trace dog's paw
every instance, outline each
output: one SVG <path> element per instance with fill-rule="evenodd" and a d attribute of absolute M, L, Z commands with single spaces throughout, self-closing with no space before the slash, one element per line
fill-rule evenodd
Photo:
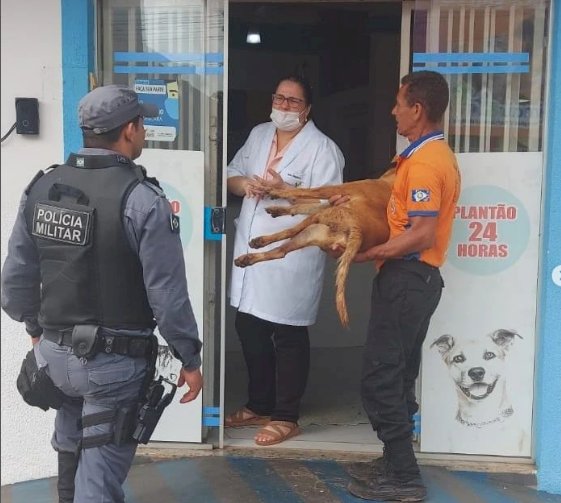
<path fill-rule="evenodd" d="M 266 212 L 274 218 L 287 214 L 286 207 L 276 206 L 271 206 L 267 208 L 266 207 Z"/>
<path fill-rule="evenodd" d="M 244 268 L 253 264 L 251 254 L 245 254 L 240 256 L 234 260 L 234 264 L 238 267 Z"/>
<path fill-rule="evenodd" d="M 264 238 L 261 236 L 262 237 L 257 237 L 250 240 L 249 242 L 249 246 L 254 249 L 258 249 L 261 248 L 266 245 Z"/>

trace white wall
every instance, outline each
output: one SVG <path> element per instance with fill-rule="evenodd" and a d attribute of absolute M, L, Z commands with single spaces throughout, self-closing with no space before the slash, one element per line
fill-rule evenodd
<path fill-rule="evenodd" d="M 6 254 L 8 241 L 22 191 L 38 170 L 63 160 L 61 41 L 60 0 L 1 0 L 1 134 L 5 134 L 15 121 L 15 97 L 34 97 L 39 100 L 40 132 L 38 136 L 17 135 L 15 131 L 1 144 L 1 258 L 3 264 Z M 15 382 L 22 359 L 31 346 L 30 339 L 21 324 L 12 321 L 2 311 L 1 320 L 1 481 L 1 485 L 56 475 L 56 454 L 49 445 L 55 414 L 27 406 L 17 392 Z"/>

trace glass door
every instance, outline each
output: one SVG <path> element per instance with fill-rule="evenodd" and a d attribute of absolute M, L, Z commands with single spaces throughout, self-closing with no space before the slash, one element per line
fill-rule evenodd
<path fill-rule="evenodd" d="M 443 274 L 446 285 L 440 305 L 432 320 L 424 349 L 421 385 L 421 451 L 443 452 L 522 457 L 531 457 L 534 360 L 539 235 L 543 158 L 544 93 L 546 72 L 549 2 L 545 0 L 519 1 L 481 0 L 474 2 L 455 0 L 406 2 L 402 46 L 405 64 L 401 72 L 431 70 L 443 73 L 450 87 L 450 102 L 443 125 L 447 141 L 456 153 L 462 176 L 462 192 L 455 218 L 453 236 Z"/>
<path fill-rule="evenodd" d="M 215 354 L 220 353 L 220 334 L 222 305 L 221 280 L 222 236 L 219 229 L 214 232 L 209 219 L 213 207 L 221 206 L 223 199 L 222 181 L 224 65 L 224 18 L 225 0 L 99 0 L 98 5 L 100 70 L 99 81 L 103 84 L 123 84 L 135 89 L 142 101 L 156 104 L 161 112 L 155 119 L 146 119 L 147 141 L 139 163 L 145 166 L 150 176 L 156 176 L 180 220 L 190 296 L 203 342 L 203 372 L 205 383 L 202 395 L 194 404 L 180 405 L 177 400 L 168 407 L 153 436 L 153 440 L 184 442 L 206 442 L 210 428 L 219 426 L 220 372 L 215 362 Z M 162 338 L 157 371 L 165 376 L 175 378 L 179 367 Z"/>

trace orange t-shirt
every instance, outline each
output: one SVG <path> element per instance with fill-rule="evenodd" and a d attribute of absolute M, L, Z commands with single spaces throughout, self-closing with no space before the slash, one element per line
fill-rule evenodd
<path fill-rule="evenodd" d="M 418 253 L 412 253 L 402 258 L 422 261 L 438 268 L 444 263 L 451 235 L 455 209 L 460 193 L 460 175 L 455 155 L 446 142 L 438 139 L 424 144 L 407 157 L 398 156 L 396 176 L 387 210 L 387 214 L 390 230 L 390 239 L 406 232 L 410 225 L 409 218 L 416 216 L 438 216 L 435 245 Z"/>

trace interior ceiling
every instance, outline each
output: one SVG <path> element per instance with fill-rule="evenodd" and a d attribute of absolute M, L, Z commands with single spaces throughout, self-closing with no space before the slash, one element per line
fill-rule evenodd
<path fill-rule="evenodd" d="M 321 22 L 325 12 L 352 12 L 375 13 L 376 17 L 383 16 L 395 16 L 396 11 L 401 12 L 401 2 L 390 1 L 376 2 L 310 2 L 299 1 L 301 2 L 252 2 L 230 3 L 229 13 L 231 17 L 242 17 L 245 22 L 259 22 L 273 24 L 289 23 L 294 24 L 315 24 Z"/>
<path fill-rule="evenodd" d="M 259 2 L 247 3 L 231 4 L 229 14 L 230 27 L 229 34 L 230 38 L 229 43 L 230 47 L 257 50 L 291 51 L 298 50 L 302 52 L 324 49 L 333 43 L 334 25 L 338 36 L 344 36 L 346 41 L 352 45 L 352 40 L 364 35 L 371 31 L 399 31 L 401 20 L 401 2 L 393 2 L 323 3 L 265 3 Z M 261 45 L 247 45 L 246 36 L 249 29 L 257 29 L 261 35 Z"/>

